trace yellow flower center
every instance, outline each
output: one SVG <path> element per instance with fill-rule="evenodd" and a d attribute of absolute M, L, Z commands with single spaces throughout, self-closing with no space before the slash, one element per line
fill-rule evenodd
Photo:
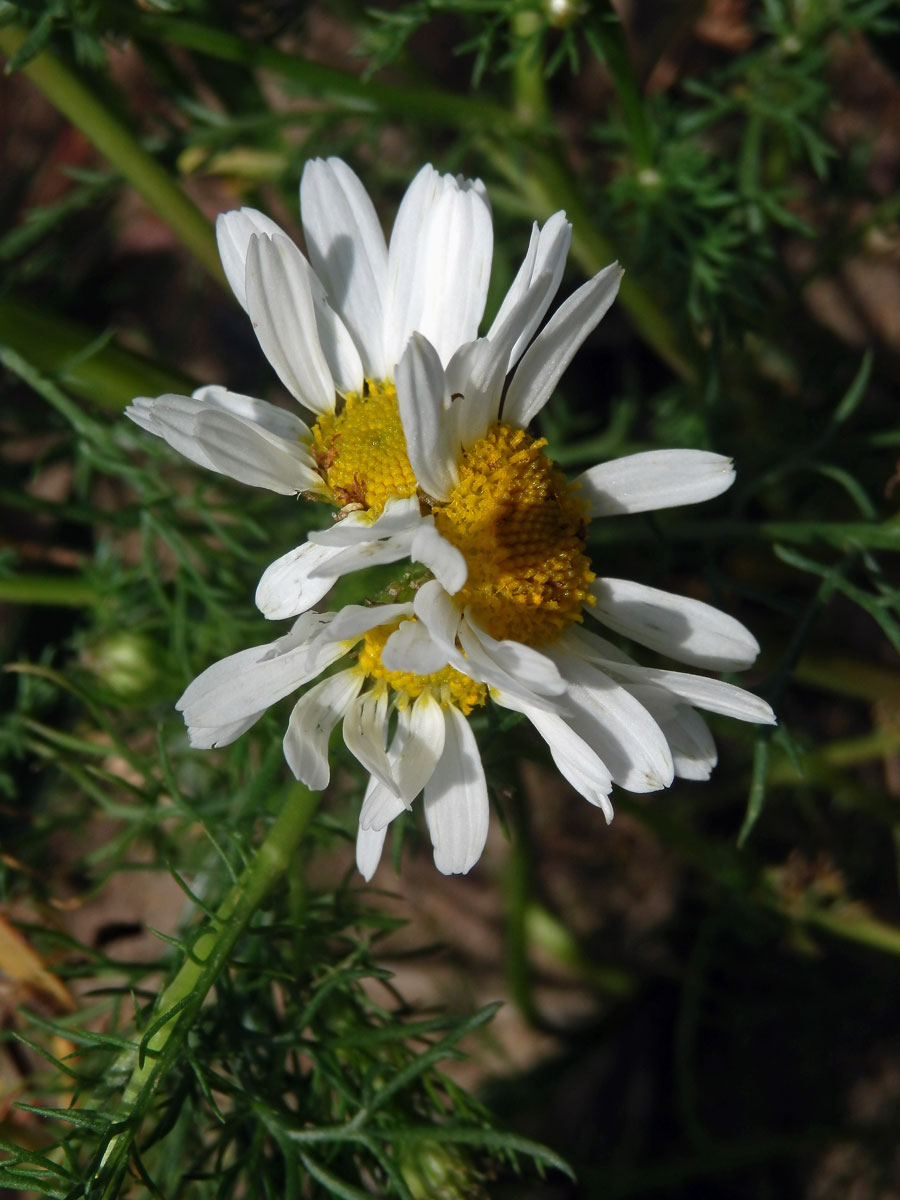
<path fill-rule="evenodd" d="M 595 577 L 584 551 L 587 509 L 568 486 L 561 470 L 544 454 L 545 441 L 499 421 L 460 457 L 459 483 L 446 502 L 434 502 L 422 495 L 410 464 L 394 384 L 367 379 L 363 391 L 347 396 L 340 412 L 323 414 L 313 428 L 313 452 L 320 472 L 338 506 L 355 505 L 378 517 L 389 499 L 419 495 L 424 505 L 430 503 L 437 530 L 464 554 L 468 569 L 468 580 L 456 597 L 495 639 L 510 638 L 535 647 L 553 640 L 574 622 L 581 620 L 582 603 L 591 601 L 588 586 Z M 423 677 L 387 672 L 380 666 L 380 648 L 370 634 L 360 659 L 368 672 L 413 699 L 427 686 L 454 696 L 476 686 L 454 671 Z M 466 699 L 470 707 L 484 699 Z"/>
<path fill-rule="evenodd" d="M 466 605 L 491 636 L 499 639 L 510 638 L 529 645 L 539 645 L 555 638 L 574 622 L 582 620 L 581 608 L 594 575 L 584 551 L 587 509 L 568 486 L 561 471 L 543 452 L 546 440 L 498 422 L 463 455 L 459 467 L 460 481 L 447 503 L 434 507 L 436 529 L 462 552 L 468 565 L 468 579 L 455 599 Z"/>
<path fill-rule="evenodd" d="M 421 695 L 426 688 L 431 690 L 434 697 L 443 707 L 453 704 L 467 715 L 476 707 L 485 704 L 488 688 L 449 666 L 438 672 L 422 675 L 399 671 L 389 671 L 384 668 L 381 657 L 385 643 L 401 622 L 397 621 L 374 629 L 367 633 L 359 653 L 359 666 L 369 678 L 383 682 L 395 692 L 397 706 L 402 709 Z"/>
<path fill-rule="evenodd" d="M 378 517 L 389 498 L 406 498 L 416 493 L 417 482 L 409 462 L 395 388 L 392 383 L 367 380 L 363 392 L 348 395 L 339 414 L 327 413 L 321 416 L 313 428 L 313 453 L 323 478 L 331 489 L 335 503 L 342 507 L 353 504 L 366 508 Z"/>

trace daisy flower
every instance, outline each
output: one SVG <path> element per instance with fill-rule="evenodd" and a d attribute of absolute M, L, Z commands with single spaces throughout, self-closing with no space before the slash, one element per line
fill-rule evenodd
<path fill-rule="evenodd" d="M 309 259 L 264 215 L 245 209 L 219 217 L 219 242 L 226 273 L 281 381 L 317 419 L 311 427 L 278 408 L 216 388 L 135 401 L 128 415 L 194 460 L 250 484 L 327 499 L 338 509 L 336 522 L 273 562 L 260 580 L 256 601 L 267 618 L 297 618 L 289 634 L 215 663 L 191 684 L 179 701 L 194 746 L 226 745 L 248 729 L 273 702 L 312 683 L 294 706 L 283 746 L 296 777 L 316 790 L 329 783 L 328 737 L 340 722 L 345 743 L 370 775 L 360 815 L 356 862 L 367 879 L 378 865 L 387 827 L 421 792 L 437 868 L 446 873 L 468 871 L 479 858 L 487 835 L 489 806 L 483 766 L 467 717 L 489 701 L 527 716 L 567 780 L 610 819 L 612 785 L 642 793 L 668 787 L 674 778 L 707 779 L 717 759 L 713 740 L 699 709 L 758 723 L 775 722 L 767 703 L 728 682 L 692 672 L 640 665 L 593 628 L 597 623 L 675 661 L 706 670 L 740 670 L 752 664 L 760 648 L 744 625 L 703 602 L 595 573 L 586 547 L 590 520 L 699 502 L 724 492 L 734 480 L 732 461 L 718 454 L 688 449 L 641 453 L 598 465 L 569 481 L 527 428 L 550 397 L 570 360 L 614 301 L 621 273 L 615 263 L 584 284 L 540 328 L 559 286 L 572 232 L 562 212 L 533 229 L 528 252 L 487 334 L 478 338 L 493 250 L 490 213 L 483 185 L 422 169 L 403 199 L 388 246 L 363 187 L 345 164 L 334 159 L 307 164 L 301 185 L 301 207 Z M 364 567 L 405 560 L 419 565 L 396 590 L 397 603 L 311 612 L 338 577 Z M 344 668 L 312 682 L 343 658 Z"/>

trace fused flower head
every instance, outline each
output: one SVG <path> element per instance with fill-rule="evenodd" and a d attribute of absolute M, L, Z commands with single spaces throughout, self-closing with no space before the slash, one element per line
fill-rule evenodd
<path fill-rule="evenodd" d="M 421 792 L 439 870 L 467 872 L 481 854 L 488 827 L 488 788 L 468 715 L 491 702 L 524 714 L 542 736 L 562 774 L 610 819 L 612 784 L 640 793 L 670 786 L 675 776 L 705 780 L 717 760 L 714 742 L 698 708 L 764 724 L 775 720 L 767 703 L 733 685 L 696 673 L 641 666 L 594 630 L 596 622 L 678 662 L 708 670 L 739 670 L 755 661 L 758 643 L 740 623 L 710 606 L 637 583 L 598 575 L 587 550 L 590 520 L 704 501 L 726 491 L 735 477 L 730 459 L 700 450 L 667 450 L 622 457 L 568 480 L 527 427 L 547 402 L 574 354 L 615 299 L 621 272 L 613 263 L 562 303 L 540 330 L 562 277 L 572 231 L 562 212 L 534 229 L 526 257 L 487 334 L 478 338 L 493 251 L 490 212 L 483 185 L 422 169 L 403 199 L 388 246 L 365 191 L 345 163 L 333 159 L 308 163 L 301 185 L 301 207 L 309 260 L 266 216 L 246 209 L 219 217 L 218 234 L 225 271 L 281 381 L 316 418 L 311 426 L 274 406 L 215 387 L 134 402 L 130 417 L 199 463 L 250 484 L 331 501 L 337 521 L 273 562 L 260 580 L 256 602 L 269 619 L 297 618 L 290 634 L 212 665 L 179 700 L 194 746 L 226 745 L 241 734 L 275 701 L 309 684 L 294 707 L 283 745 L 296 777 L 317 790 L 329 783 L 328 736 L 341 721 L 345 743 L 370 774 L 360 817 L 356 859 L 367 879 L 378 864 L 387 827 Z M 399 603 L 312 612 L 339 577 L 367 566 L 404 561 L 420 564 Z M 344 668 L 313 684 L 318 675 L 343 658 Z"/>

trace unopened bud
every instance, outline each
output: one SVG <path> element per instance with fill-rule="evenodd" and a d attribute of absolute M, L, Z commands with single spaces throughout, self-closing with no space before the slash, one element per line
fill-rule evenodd
<path fill-rule="evenodd" d="M 455 1146 L 434 1142 L 404 1146 L 400 1153 L 400 1166 L 405 1184 L 415 1200 L 488 1200 L 482 1186 L 483 1175 Z"/>
<path fill-rule="evenodd" d="M 127 630 L 105 636 L 82 652 L 82 663 L 107 688 L 121 699 L 132 701 L 147 694 L 159 679 L 158 649 L 150 638 Z"/>
<path fill-rule="evenodd" d="M 548 24 L 555 28 L 564 29 L 570 27 L 578 18 L 586 13 L 587 5 L 579 0 L 545 0 L 544 8 Z"/>

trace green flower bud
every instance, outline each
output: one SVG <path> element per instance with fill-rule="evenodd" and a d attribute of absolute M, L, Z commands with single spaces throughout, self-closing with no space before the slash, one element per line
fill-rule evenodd
<path fill-rule="evenodd" d="M 160 676 L 158 663 L 159 649 L 149 637 L 128 631 L 110 634 L 83 650 L 81 657 L 82 664 L 113 694 L 123 700 L 132 701 L 144 696 L 153 689 Z"/>
<path fill-rule="evenodd" d="M 482 1187 L 483 1175 L 457 1147 L 449 1144 L 423 1143 L 400 1147 L 398 1154 L 398 1159 L 404 1182 L 416 1200 L 487 1200 L 487 1194 Z"/>

